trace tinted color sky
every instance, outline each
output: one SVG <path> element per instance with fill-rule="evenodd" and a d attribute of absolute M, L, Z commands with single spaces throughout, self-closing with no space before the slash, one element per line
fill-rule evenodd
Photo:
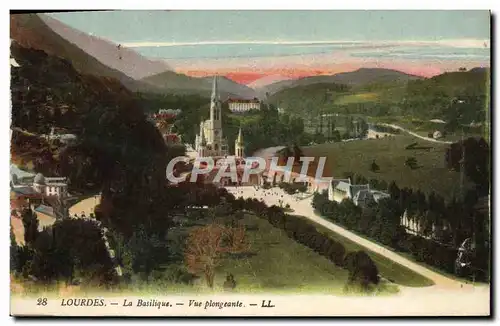
<path fill-rule="evenodd" d="M 330 74 L 355 70 L 361 67 L 378 67 L 394 69 L 423 76 L 430 76 L 462 67 L 489 66 L 490 13 L 486 11 L 168 11 L 157 11 L 122 11 L 59 13 L 50 15 L 75 29 L 104 38 L 131 48 L 148 57 L 164 59 L 179 72 L 200 76 L 222 73 L 244 83 L 268 76 L 291 78 L 320 74 Z"/>
<path fill-rule="evenodd" d="M 489 12 L 485 11 L 116 11 L 109 12 L 60 13 L 52 15 L 70 26 L 118 42 L 129 42 L 152 41 L 177 42 L 234 40 L 238 41 L 247 40 L 351 40 L 423 40 L 456 39 L 489 39 Z"/>

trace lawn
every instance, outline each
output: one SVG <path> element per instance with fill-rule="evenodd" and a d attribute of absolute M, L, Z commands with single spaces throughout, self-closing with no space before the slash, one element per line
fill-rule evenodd
<path fill-rule="evenodd" d="M 227 273 L 233 274 L 237 283 L 236 292 L 247 293 L 260 293 L 264 292 L 279 293 L 308 293 L 341 294 L 347 281 L 348 271 L 339 267 L 323 256 L 289 238 L 284 231 L 271 225 L 265 220 L 252 215 L 246 215 L 243 220 L 247 230 L 247 239 L 250 244 L 250 251 L 246 254 L 226 257 L 217 269 L 215 281 L 215 287 L 220 288 L 224 282 Z M 396 292 L 396 287 L 386 284 L 382 284 L 379 290 L 386 293 Z M 203 278 L 195 286 L 197 291 L 205 287 Z"/>
<path fill-rule="evenodd" d="M 388 183 L 395 181 L 399 187 L 409 187 L 428 193 L 434 191 L 448 200 L 460 190 L 460 173 L 448 170 L 445 164 L 445 149 L 449 145 L 429 142 L 407 135 L 399 135 L 394 137 L 327 144 L 322 144 L 303 148 L 304 156 L 327 157 L 324 176 L 343 177 L 344 172 L 353 172 L 364 176 L 369 179 L 384 180 Z M 404 165 L 407 157 L 415 157 L 419 166 L 413 170 Z M 370 166 L 374 159 L 379 168 L 378 172 L 371 172 Z M 406 150 L 406 146 L 417 141 L 419 149 Z M 466 187 L 470 185 L 466 182 Z"/>
<path fill-rule="evenodd" d="M 313 223 L 317 230 L 332 239 L 341 243 L 348 252 L 363 250 L 370 256 L 377 266 L 380 274 L 386 279 L 399 285 L 411 287 L 421 287 L 430 286 L 434 284 L 432 280 L 430 280 L 423 276 L 383 256 L 371 251 L 364 247 L 342 236 L 337 233 L 326 228 L 312 221 L 308 220 L 311 223 Z"/>

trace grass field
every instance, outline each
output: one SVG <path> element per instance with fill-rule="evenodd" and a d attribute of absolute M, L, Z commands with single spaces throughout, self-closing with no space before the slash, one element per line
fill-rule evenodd
<path fill-rule="evenodd" d="M 379 98 L 379 93 L 373 92 L 368 92 L 364 93 L 361 93 L 345 95 L 339 96 L 334 102 L 334 104 L 339 105 L 344 105 L 348 104 L 359 103 L 376 102 Z"/>
<path fill-rule="evenodd" d="M 236 292 L 251 293 L 269 292 L 274 293 L 315 293 L 342 294 L 348 275 L 347 270 L 339 267 L 323 256 L 289 238 L 283 230 L 274 227 L 265 220 L 252 215 L 246 215 L 243 220 L 247 230 L 247 239 L 250 245 L 249 253 L 241 256 L 230 256 L 225 258 L 217 269 L 215 281 L 216 287 L 221 287 L 227 273 L 233 274 L 237 282 Z M 398 291 L 394 285 L 382 284 L 378 290 L 383 293 L 392 293 Z M 204 288 L 204 282 L 201 278 L 197 287 Z"/>
<path fill-rule="evenodd" d="M 448 170 L 445 165 L 445 154 L 446 144 L 432 143 L 407 135 L 399 135 L 394 137 L 327 144 L 322 144 L 303 148 L 304 156 L 327 157 L 325 176 L 343 177 L 343 172 L 353 172 L 364 176 L 369 179 L 384 180 L 389 183 L 394 180 L 399 187 L 409 187 L 429 193 L 433 191 L 448 199 L 459 192 L 460 186 L 460 173 Z M 405 161 L 410 156 L 415 157 L 419 167 L 413 170 L 405 165 Z M 418 146 L 426 149 L 418 149 L 408 150 L 404 147 L 414 142 L 418 142 Z M 372 172 L 369 167 L 374 159 L 380 168 L 379 172 Z"/>
<path fill-rule="evenodd" d="M 310 223 L 314 223 L 314 225 L 318 231 L 339 242 L 342 243 L 347 252 L 363 250 L 370 256 L 377 266 L 381 275 L 388 280 L 402 286 L 415 287 L 421 287 L 430 286 L 434 284 L 432 281 L 421 275 L 395 262 L 369 250 L 346 238 L 318 224 L 308 220 Z"/>

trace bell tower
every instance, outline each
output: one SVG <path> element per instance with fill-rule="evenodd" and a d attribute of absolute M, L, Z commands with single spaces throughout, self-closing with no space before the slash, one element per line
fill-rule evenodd
<path fill-rule="evenodd" d="M 222 132 L 221 109 L 221 103 L 220 98 L 218 92 L 218 75 L 214 76 L 212 89 L 210 111 L 210 131 L 209 140 L 212 144 L 212 149 L 216 152 L 221 151 L 222 139 Z"/>

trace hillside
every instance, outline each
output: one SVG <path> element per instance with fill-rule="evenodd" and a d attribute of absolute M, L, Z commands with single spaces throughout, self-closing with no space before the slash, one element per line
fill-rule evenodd
<path fill-rule="evenodd" d="M 213 77 L 198 78 L 176 73 L 171 71 L 167 71 L 141 79 L 144 82 L 165 90 L 166 93 L 189 94 L 193 94 L 205 96 L 210 96 L 212 85 Z M 256 95 L 253 90 L 224 77 L 220 77 L 219 82 L 219 93 L 222 100 L 224 100 L 230 97 L 254 98 Z"/>
<path fill-rule="evenodd" d="M 221 90 L 230 94 L 234 94 L 237 98 L 252 99 L 257 97 L 255 90 L 247 86 L 237 83 L 230 79 L 223 76 L 220 76 L 218 80 L 218 85 Z M 214 76 L 209 76 L 203 78 L 211 87 Z"/>
<path fill-rule="evenodd" d="M 12 109 L 12 126 L 30 132 L 35 135 L 49 132 L 52 127 L 70 131 L 78 137 L 78 145 L 70 147 L 52 147 L 36 148 L 39 154 L 35 158 L 35 167 L 36 171 L 69 177 L 71 186 L 82 190 L 88 184 L 93 184 L 93 188 L 102 189 L 105 197 L 109 195 L 110 188 L 122 193 L 138 190 L 145 196 L 163 185 L 165 163 L 167 159 L 167 149 L 159 132 L 152 124 L 147 121 L 133 94 L 115 79 L 83 74 L 75 70 L 68 60 L 50 55 L 43 51 L 24 47 L 13 41 L 11 45 L 11 56 L 19 63 L 19 67 L 11 69 Z M 33 150 L 37 145 L 30 141 L 18 143 L 16 155 L 23 155 L 25 151 Z M 149 179 L 156 181 L 148 183 L 136 182 Z"/>
<path fill-rule="evenodd" d="M 284 89 L 270 96 L 268 101 L 277 107 L 284 108 L 287 113 L 304 117 L 312 118 L 318 114 L 321 109 L 328 111 L 331 109 L 331 101 L 336 98 L 344 94 L 348 94 L 350 87 L 346 85 L 331 83 L 316 83 L 314 84 L 297 86 Z"/>
<path fill-rule="evenodd" d="M 362 68 L 355 71 L 342 73 L 331 75 L 326 75 L 306 77 L 295 80 L 285 80 L 270 84 L 258 90 L 261 92 L 266 92 L 270 94 L 276 93 L 287 88 L 292 88 L 300 86 L 305 86 L 315 84 L 324 84 L 328 83 L 341 84 L 352 86 L 361 86 L 376 83 L 401 82 L 408 82 L 406 81 L 421 79 L 421 77 L 411 75 L 395 70 L 379 68 Z"/>
<path fill-rule="evenodd" d="M 255 80 L 250 83 L 247 84 L 247 86 L 252 88 L 256 90 L 262 90 L 268 85 L 282 81 L 286 80 L 290 80 L 290 78 L 285 76 L 279 75 L 269 75 Z"/>
<path fill-rule="evenodd" d="M 316 83 L 304 85 L 287 88 L 273 94 L 270 98 L 271 102 L 293 114 L 302 114 L 317 115 L 320 109 L 326 112 L 349 114 L 359 114 L 377 117 L 396 116 L 406 116 L 428 120 L 433 119 L 441 119 L 447 121 L 455 119 L 460 115 L 463 119 L 462 123 L 480 122 L 485 120 L 488 105 L 487 100 L 489 92 L 489 69 L 483 68 L 476 68 L 469 71 L 445 73 L 428 79 L 400 80 L 390 80 L 390 73 L 378 81 L 365 84 L 353 84 L 353 80 L 343 79 L 346 83 L 344 88 L 339 89 L 337 84 L 325 83 Z M 452 105 L 453 99 L 460 99 L 463 105 Z M 328 80 L 328 76 L 314 79 L 315 80 Z"/>
<path fill-rule="evenodd" d="M 42 15 L 37 16 L 51 29 L 61 36 L 98 60 L 105 65 L 113 69 L 117 70 L 134 79 L 139 79 L 165 71 L 171 69 L 164 61 L 156 60 L 152 60 L 143 56 L 131 49 L 126 48 L 112 42 L 85 33 L 70 27 L 56 19 L 52 18 L 48 15 Z"/>
<path fill-rule="evenodd" d="M 420 117 L 424 117 L 430 119 L 436 118 L 448 121 L 456 119 L 461 115 L 461 123 L 481 122 L 484 121 L 489 111 L 489 97 L 490 69 L 476 68 L 468 71 L 458 72 L 448 72 L 428 79 L 409 82 L 406 88 L 404 95 L 406 100 L 401 103 L 401 109 L 405 114 Z M 455 99 L 460 100 L 462 104 L 450 104 Z"/>
<path fill-rule="evenodd" d="M 44 51 L 48 54 L 61 57 L 71 62 L 74 68 L 80 72 L 86 74 L 90 74 L 98 76 L 109 77 L 116 79 L 129 89 L 135 91 L 150 91 L 155 90 L 155 87 L 135 80 L 121 72 L 107 66 L 75 45 L 65 39 L 55 32 L 36 14 L 14 14 L 10 16 L 10 38 L 15 41 L 20 45 L 27 48 L 32 48 Z"/>

